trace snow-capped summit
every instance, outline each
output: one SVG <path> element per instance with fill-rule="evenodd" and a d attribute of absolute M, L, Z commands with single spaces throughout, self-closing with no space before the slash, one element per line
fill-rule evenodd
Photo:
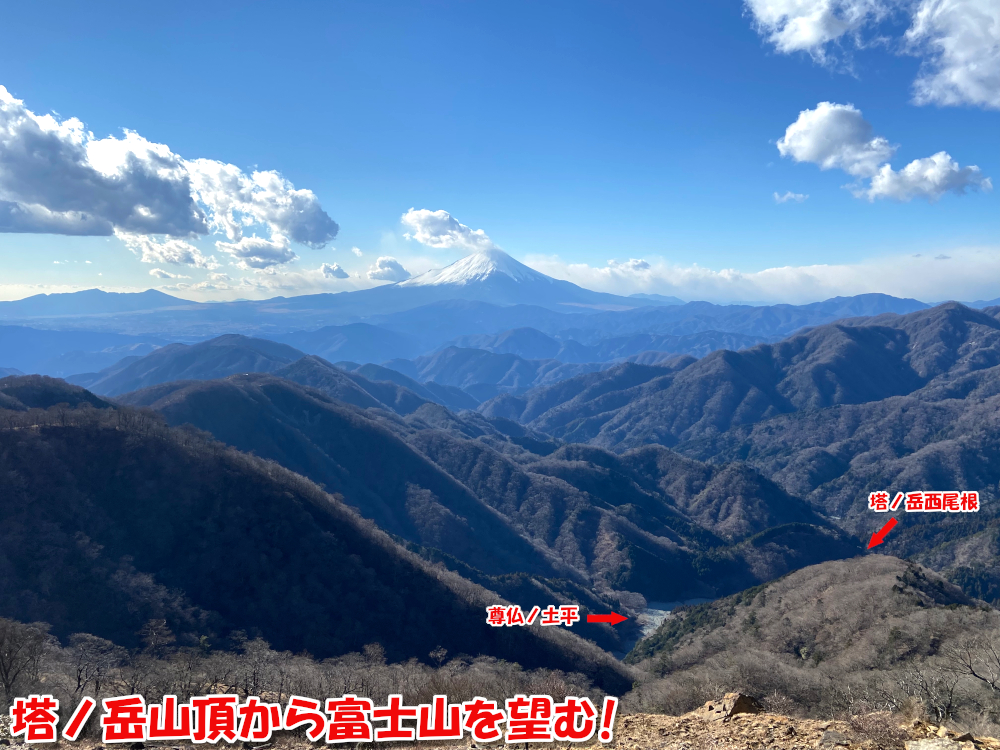
<path fill-rule="evenodd" d="M 471 283 L 488 281 L 491 277 L 503 275 L 519 283 L 542 283 L 553 284 L 556 280 L 530 268 L 499 249 L 493 248 L 473 253 L 442 269 L 435 269 L 399 283 L 400 287 L 434 286 L 445 285 L 466 285 Z"/>
<path fill-rule="evenodd" d="M 556 279 L 530 268 L 498 248 L 490 248 L 477 251 L 442 269 L 435 269 L 401 282 L 354 293 L 355 298 L 369 297 L 387 312 L 390 308 L 403 309 L 403 305 L 413 306 L 448 300 L 479 301 L 497 305 L 511 305 L 524 304 L 566 311 L 582 311 L 588 309 L 626 309 L 649 304 L 646 300 L 635 300 L 582 288 L 568 281 Z"/>

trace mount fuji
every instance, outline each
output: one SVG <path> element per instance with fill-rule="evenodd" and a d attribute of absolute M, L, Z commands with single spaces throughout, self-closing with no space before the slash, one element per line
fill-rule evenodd
<path fill-rule="evenodd" d="M 570 282 L 552 278 L 525 265 L 499 249 L 486 249 L 471 254 L 444 268 L 432 270 L 398 283 L 374 289 L 355 292 L 349 296 L 378 298 L 379 303 L 397 300 L 409 307 L 447 300 L 466 300 L 502 305 L 528 304 L 560 311 L 615 310 L 628 309 L 656 304 L 646 299 L 632 298 L 588 290 Z"/>
<path fill-rule="evenodd" d="M 514 282 L 532 284 L 540 283 L 550 285 L 558 281 L 519 262 L 503 251 L 496 249 L 488 249 L 473 253 L 442 269 L 433 270 L 399 283 L 399 287 L 433 286 L 454 285 L 461 286 L 486 282 L 509 284 L 501 278 L 506 277 Z"/>

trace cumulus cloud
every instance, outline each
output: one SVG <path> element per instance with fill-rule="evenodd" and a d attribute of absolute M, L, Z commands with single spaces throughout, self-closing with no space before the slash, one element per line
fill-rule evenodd
<path fill-rule="evenodd" d="M 883 137 L 872 135 L 872 127 L 853 105 L 822 102 L 814 109 L 801 111 L 798 119 L 787 128 L 784 136 L 777 141 L 777 147 L 782 156 L 791 158 L 795 161 L 814 163 L 824 170 L 838 168 L 859 179 L 852 189 L 854 195 L 870 199 L 889 198 L 905 201 L 920 197 L 933 202 L 948 192 L 963 194 L 968 190 L 991 190 L 992 184 L 976 166 L 961 167 L 944 151 L 929 157 L 915 160 L 897 172 L 887 163 L 898 148 Z M 866 178 L 870 180 L 866 187 L 861 181 Z"/>
<path fill-rule="evenodd" d="M 149 275 L 153 276 L 160 279 L 188 279 L 190 276 L 175 274 L 159 268 L 154 268 L 149 270 Z"/>
<path fill-rule="evenodd" d="M 357 257 L 362 257 L 363 253 L 358 247 L 352 247 L 352 248 L 351 252 Z"/>
<path fill-rule="evenodd" d="M 327 278 L 345 279 L 349 278 L 349 274 L 341 267 L 336 263 L 331 264 L 323 263 L 318 270 Z"/>
<path fill-rule="evenodd" d="M 233 165 L 207 159 L 198 159 L 186 163 L 193 190 L 203 204 L 210 208 L 212 226 L 225 233 L 231 242 L 238 242 L 243 236 L 244 227 L 250 225 L 266 225 L 271 232 L 313 248 L 320 248 L 336 237 L 339 227 L 322 209 L 315 195 L 310 190 L 298 190 L 275 171 L 255 171 L 249 176 Z"/>
<path fill-rule="evenodd" d="M 604 266 L 565 262 L 554 256 L 528 256 L 526 264 L 541 272 L 592 289 L 620 294 L 642 292 L 672 295 L 689 300 L 701 299 L 720 303 L 738 300 L 758 300 L 764 302 L 806 303 L 840 295 L 847 296 L 865 293 L 884 293 L 932 302 L 948 299 L 991 299 L 998 295 L 997 281 L 1000 277 L 1000 246 L 977 248 L 954 248 L 946 253 L 955 263 L 944 263 L 928 254 L 916 259 L 911 255 L 882 257 L 851 264 L 823 264 L 769 268 L 757 271 L 743 271 L 735 269 L 710 269 L 698 265 L 682 266 L 655 259 L 624 262 L 610 262 Z"/>
<path fill-rule="evenodd" d="M 170 238 L 159 240 L 149 236 L 116 230 L 115 235 L 144 263 L 167 263 L 177 265 L 187 265 L 199 268 L 214 269 L 220 267 L 214 256 L 206 256 L 196 247 L 190 243 L 183 240 Z"/>
<path fill-rule="evenodd" d="M 402 223 L 410 229 L 404 236 L 427 246 L 440 249 L 456 249 L 468 252 L 475 252 L 493 249 L 497 247 L 482 229 L 474 230 L 456 220 L 445 210 L 411 209 L 401 217 Z"/>
<path fill-rule="evenodd" d="M 824 65 L 844 64 L 852 49 L 880 43 L 899 53 L 914 55 L 923 61 L 913 86 L 913 97 L 916 104 L 961 105 L 966 104 L 1000 110 L 1000 5 L 994 0 L 745 0 L 744 7 L 758 32 L 781 53 L 805 52 Z M 888 39 L 879 35 L 885 30 L 876 26 L 891 15 L 909 20 L 909 27 L 901 37 Z"/>
<path fill-rule="evenodd" d="M 991 180 L 983 176 L 978 166 L 960 167 L 949 154 L 943 151 L 928 157 L 915 160 L 896 172 L 886 163 L 872 178 L 869 188 L 861 192 L 870 200 L 887 197 L 902 201 L 908 201 L 916 197 L 934 201 L 948 192 L 963 194 L 968 190 L 990 190 L 992 186 Z"/>
<path fill-rule="evenodd" d="M 794 202 L 801 203 L 808 199 L 809 195 L 796 193 L 789 191 L 787 191 L 782 195 L 776 192 L 772 193 L 775 203 L 781 204 L 789 202 Z"/>
<path fill-rule="evenodd" d="M 914 13 L 912 23 L 905 36 L 909 51 L 925 59 L 914 85 L 914 100 L 919 104 L 958 105 L 965 104 L 1000 110 L 1000 5 L 994 0 L 923 0 Z"/>
<path fill-rule="evenodd" d="M 810 162 L 819 165 L 821 169 L 839 168 L 856 177 L 869 177 L 875 174 L 881 165 L 889 160 L 897 149 L 883 137 L 872 136 L 872 126 L 863 119 L 861 112 L 852 105 L 820 102 L 815 109 L 800 112 L 798 119 L 787 128 L 784 136 L 776 142 L 782 156 L 790 157 L 798 162 Z"/>
<path fill-rule="evenodd" d="M 846 36 L 855 35 L 865 26 L 884 17 L 895 3 L 881 0 L 746 0 L 745 7 L 751 16 L 755 27 L 778 51 L 784 53 L 805 52 L 821 63 L 831 63 L 831 45 Z"/>
<path fill-rule="evenodd" d="M 271 239 L 261 238 L 255 234 L 249 237 L 242 237 L 236 242 L 228 243 L 220 240 L 215 245 L 221 250 L 228 253 L 236 259 L 236 265 L 244 270 L 253 269 L 264 269 L 283 264 L 297 259 L 297 255 L 291 250 L 287 238 L 280 234 L 274 233 Z"/>
<path fill-rule="evenodd" d="M 394 258 L 389 256 L 383 256 L 378 258 L 374 264 L 368 269 L 367 276 L 369 280 L 376 281 L 387 281 L 396 282 L 403 281 L 410 278 L 411 274 Z"/>
<path fill-rule="evenodd" d="M 228 239 L 217 246 L 251 267 L 256 262 L 284 263 L 297 257 L 288 248 L 289 241 L 320 248 L 335 237 L 339 229 L 310 190 L 298 189 L 275 171 L 255 171 L 248 175 L 234 165 L 207 159 L 187 160 L 172 152 L 168 146 L 151 142 L 129 130 L 120 137 L 97 138 L 76 118 L 61 120 L 55 115 L 37 115 L 0 85 L 0 232 L 18 232 L 141 237 L 164 247 L 163 237 L 182 240 L 219 231 Z M 269 236 L 244 243 L 244 231 L 254 226 Z"/>

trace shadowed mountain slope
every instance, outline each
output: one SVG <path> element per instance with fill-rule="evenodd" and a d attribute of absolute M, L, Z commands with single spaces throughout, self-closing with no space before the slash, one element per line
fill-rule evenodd
<path fill-rule="evenodd" d="M 480 402 L 461 389 L 457 387 L 431 382 L 421 383 L 395 370 L 379 365 L 369 363 L 359 366 L 354 363 L 341 362 L 336 365 L 362 376 L 371 382 L 388 381 L 410 390 L 426 400 L 442 405 L 453 411 L 460 411 L 464 409 L 475 409 Z"/>
<path fill-rule="evenodd" d="M 106 376 L 91 382 L 88 387 L 98 394 L 112 396 L 174 380 L 204 380 L 223 377 L 240 372 L 271 372 L 303 357 L 303 353 L 289 346 L 271 341 L 232 334 L 228 334 L 194 345 L 170 344 L 132 362 L 123 368 L 112 367 Z"/>
<path fill-rule="evenodd" d="M 192 424 L 232 446 L 274 460 L 337 493 L 384 529 L 424 546 L 434 547 L 488 573 L 528 572 L 554 575 L 551 561 L 511 529 L 507 521 L 387 429 L 383 422 L 313 389 L 268 375 L 246 375 L 208 382 L 177 382 L 132 393 L 120 399 L 123 403 L 154 408 L 173 425 Z"/>
<path fill-rule="evenodd" d="M 29 409 L 45 409 L 62 404 L 72 407 L 85 404 L 98 408 L 111 408 L 111 403 L 78 386 L 72 385 L 61 380 L 39 375 L 22 376 L 14 375 L 0 379 L 0 408 L 21 411 Z"/>
<path fill-rule="evenodd" d="M 550 382 L 557 382 L 580 374 L 605 369 L 606 365 L 599 363 L 577 364 L 565 364 L 556 359 L 528 360 L 513 354 L 500 354 L 480 349 L 466 349 L 452 346 L 412 360 L 392 360 L 384 363 L 385 367 L 396 370 L 420 382 L 429 382 L 461 388 L 474 395 L 482 391 L 492 395 L 503 389 L 520 390 Z"/>
<path fill-rule="evenodd" d="M 484 605 L 497 601 L 496 595 L 420 560 L 310 482 L 274 464 L 235 451 L 193 433 L 165 428 L 153 414 L 125 408 L 9 412 L 0 426 L 0 507 L 5 522 L 0 530 L 0 615 L 28 621 L 46 620 L 61 637 L 82 630 L 132 646 L 143 623 L 162 618 L 184 643 L 196 644 L 203 635 L 213 642 L 237 629 L 259 634 L 279 648 L 332 657 L 378 640 L 392 659 L 422 658 L 439 645 L 456 654 L 488 654 L 522 664 L 581 671 L 613 693 L 627 689 L 633 678 L 606 654 L 571 633 L 528 628 L 497 629 L 486 626 Z"/>

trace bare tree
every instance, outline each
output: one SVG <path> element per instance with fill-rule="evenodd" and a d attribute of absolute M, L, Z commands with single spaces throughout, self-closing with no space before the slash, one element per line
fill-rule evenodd
<path fill-rule="evenodd" d="M 958 645 L 943 649 L 942 654 L 948 664 L 948 668 L 957 673 L 975 679 L 995 692 L 1000 693 L 1000 650 L 996 638 L 984 637 L 976 637 L 967 639 Z"/>
<path fill-rule="evenodd" d="M 110 679 L 113 669 L 118 666 L 126 655 L 126 651 L 107 640 L 90 634 L 79 633 L 70 636 L 70 648 L 74 670 L 75 684 L 74 693 L 79 695 L 89 690 L 91 697 L 98 698 L 102 688 Z"/>
<path fill-rule="evenodd" d="M 0 686 L 3 690 L 6 703 L 10 703 L 16 695 L 16 689 L 22 680 L 32 680 L 37 678 L 42 657 L 49 639 L 49 625 L 42 623 L 26 624 L 0 617 Z"/>

